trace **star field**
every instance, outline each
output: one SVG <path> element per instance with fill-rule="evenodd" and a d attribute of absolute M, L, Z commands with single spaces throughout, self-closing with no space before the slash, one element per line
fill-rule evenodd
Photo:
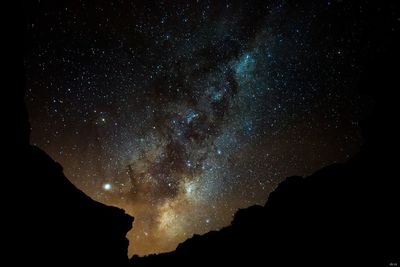
<path fill-rule="evenodd" d="M 28 23 L 28 44 L 26 52 L 27 94 L 26 98 L 32 129 L 32 142 L 42 148 L 63 165 L 65 174 L 74 184 L 96 200 L 122 208 L 135 217 L 134 229 L 128 234 L 130 254 L 146 254 L 172 250 L 181 242 L 195 234 L 204 233 L 228 225 L 237 209 L 256 204 L 264 204 L 270 192 L 286 177 L 292 175 L 305 175 L 333 162 L 344 161 L 356 153 L 362 141 L 358 124 L 362 117 L 364 101 L 354 91 L 363 56 L 368 47 L 360 47 L 360 35 L 367 28 L 361 18 L 346 18 L 346 10 L 359 9 L 362 14 L 362 7 L 339 1 L 300 2 L 276 1 L 199 1 L 99 1 L 94 5 L 81 1 L 70 1 L 57 4 L 39 1 L 32 5 Z M 330 17 L 333 13 L 346 23 L 335 25 Z"/>

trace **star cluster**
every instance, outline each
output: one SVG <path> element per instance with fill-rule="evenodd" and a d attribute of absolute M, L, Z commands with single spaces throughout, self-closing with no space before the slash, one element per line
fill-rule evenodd
<path fill-rule="evenodd" d="M 32 142 L 45 150 L 64 166 L 64 171 L 74 184 L 97 200 L 123 208 L 135 217 L 134 229 L 129 233 L 130 254 L 145 254 L 173 250 L 177 244 L 194 234 L 217 229 L 229 224 L 236 209 L 256 204 L 264 204 L 269 194 L 281 180 L 290 175 L 305 175 L 330 163 L 346 160 L 358 150 L 361 140 L 358 124 L 362 113 L 362 101 L 353 89 L 359 72 L 362 49 L 359 36 L 364 26 L 362 18 L 346 18 L 346 11 L 363 8 L 344 1 L 298 1 L 199 1 L 99 1 L 94 5 L 81 1 L 70 1 L 58 5 L 39 1 L 32 5 L 28 22 L 28 47 L 26 53 L 27 89 L 26 99 L 32 126 Z M 346 24 L 333 25 L 332 14 L 341 18 Z"/>

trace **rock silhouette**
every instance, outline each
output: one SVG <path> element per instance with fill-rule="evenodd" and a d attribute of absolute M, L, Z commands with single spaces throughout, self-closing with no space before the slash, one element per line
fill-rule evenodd
<path fill-rule="evenodd" d="M 30 128 L 27 111 L 24 104 L 25 80 L 23 59 L 24 53 L 24 15 L 20 6 L 17 1 L 7 9 L 12 17 L 7 22 L 8 27 L 3 36 L 5 40 L 6 49 L 2 53 L 2 64 L 6 71 L 3 81 L 4 88 L 9 88 L 4 92 L 11 93 L 2 99 L 2 107 L 6 107 L 5 118 L 2 125 L 2 132 L 6 134 L 2 145 L 7 149 L 2 151 L 4 156 L 2 182 L 2 224 L 1 232 L 3 248 L 0 266 L 125 266 L 128 262 L 127 250 L 128 242 L 125 236 L 132 227 L 133 219 L 121 209 L 105 205 L 95 201 L 78 189 L 64 176 L 62 166 L 53 160 L 42 150 L 29 144 Z"/>
<path fill-rule="evenodd" d="M 383 189 L 374 186 L 375 182 L 368 177 L 380 177 L 375 164 L 365 165 L 367 159 L 360 156 L 345 164 L 335 164 L 325 168 L 308 177 L 289 177 L 271 194 L 265 206 L 254 206 L 237 211 L 231 225 L 219 231 L 210 232 L 202 236 L 197 235 L 179 245 L 174 252 L 142 257 L 132 257 L 132 266 L 192 266 L 212 266 L 219 263 L 225 266 L 384 266 L 389 266 L 390 262 L 398 262 L 398 245 L 391 239 L 398 235 L 396 228 L 399 220 L 394 218 L 388 219 L 388 215 L 396 213 L 395 203 L 378 197 Z"/>
<path fill-rule="evenodd" d="M 265 206 L 254 206 L 237 212 L 231 225 L 217 231 L 213 231 L 201 236 L 196 235 L 178 246 L 174 252 L 144 257 L 132 257 L 131 266 L 213 266 L 216 262 L 228 266 L 387 266 L 393 263 L 399 264 L 399 193 L 396 184 L 398 177 L 398 133 L 396 129 L 398 99 L 396 95 L 398 84 L 398 45 L 392 44 L 379 53 L 379 60 L 371 63 L 360 84 L 360 91 L 372 95 L 376 102 L 375 112 L 363 126 L 366 141 L 359 154 L 346 163 L 330 165 L 308 177 L 291 177 L 282 182 L 275 191 L 271 193 Z M 24 82 L 21 41 L 12 34 L 5 33 L 9 38 L 7 56 L 3 62 L 11 73 L 6 83 L 11 86 L 13 95 L 8 114 L 14 114 L 3 124 L 10 137 L 6 139 L 7 147 L 6 171 L 5 180 L 11 180 L 2 187 L 3 207 L 2 241 L 6 244 L 7 264 L 1 266 L 119 266 L 128 264 L 126 232 L 132 227 L 133 218 L 120 209 L 104 205 L 91 199 L 69 182 L 62 172 L 62 167 L 41 150 L 29 144 L 29 122 L 23 102 Z"/>
<path fill-rule="evenodd" d="M 24 245 L 29 249 L 30 258 L 36 262 L 43 262 L 47 263 L 58 262 L 72 266 L 122 266 L 126 264 L 128 259 L 127 254 L 128 241 L 125 236 L 132 226 L 133 218 L 120 209 L 102 204 L 93 200 L 78 189 L 63 175 L 61 166 L 50 158 L 45 152 L 34 146 L 27 146 L 25 155 L 21 162 L 25 169 L 24 174 L 21 178 L 25 179 L 24 183 L 27 188 L 26 196 L 29 201 L 24 209 L 24 214 L 27 218 L 25 230 L 29 239 L 25 239 Z"/>

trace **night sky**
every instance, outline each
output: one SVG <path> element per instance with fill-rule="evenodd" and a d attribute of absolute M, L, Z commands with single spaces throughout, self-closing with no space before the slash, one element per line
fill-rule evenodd
<path fill-rule="evenodd" d="M 130 254 L 146 254 L 172 250 L 181 242 L 195 234 L 204 233 L 228 225 L 237 209 L 256 204 L 264 204 L 270 192 L 287 176 L 309 174 L 331 163 L 344 161 L 356 153 L 362 142 L 359 124 L 364 115 L 365 100 L 355 92 L 364 57 L 368 52 L 368 43 L 363 38 L 369 24 L 363 20 L 364 7 L 350 1 L 96 1 L 95 5 L 82 1 L 41 1 L 29 5 L 27 25 L 26 67 L 27 85 L 26 102 L 29 110 L 32 131 L 31 142 L 43 149 L 63 165 L 66 176 L 79 188 L 96 200 L 122 208 L 135 217 L 133 229 L 128 235 Z"/>

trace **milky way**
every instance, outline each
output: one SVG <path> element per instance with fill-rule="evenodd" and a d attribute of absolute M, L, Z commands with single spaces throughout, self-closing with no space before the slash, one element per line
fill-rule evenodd
<path fill-rule="evenodd" d="M 219 229 L 228 224 L 237 209 L 256 204 L 264 204 L 269 194 L 281 180 L 290 175 L 306 175 L 330 163 L 346 160 L 357 151 L 362 141 L 358 124 L 362 114 L 362 101 L 354 91 L 360 67 L 360 59 L 368 47 L 360 47 L 359 37 L 364 25 L 361 18 L 347 18 L 347 11 L 362 8 L 343 1 L 298 2 L 291 4 L 285 1 L 184 1 L 180 3 L 140 1 L 99 1 L 93 6 L 77 0 L 61 4 L 38 2 L 29 8 L 26 60 L 27 80 L 27 101 L 32 128 L 32 142 L 42 148 L 63 165 L 66 176 L 77 186 L 96 200 L 123 208 L 135 217 L 134 229 L 129 233 L 130 253 L 143 254 L 173 250 L 178 244 L 194 234 Z M 343 24 L 334 25 L 333 14 L 343 20 Z"/>

